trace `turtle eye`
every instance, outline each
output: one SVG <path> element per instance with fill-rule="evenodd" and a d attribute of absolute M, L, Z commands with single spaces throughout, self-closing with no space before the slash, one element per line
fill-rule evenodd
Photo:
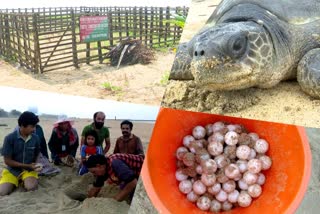
<path fill-rule="evenodd" d="M 247 48 L 247 38 L 246 36 L 242 34 L 238 34 L 231 37 L 228 42 L 228 47 L 227 52 L 230 57 L 234 59 L 238 59 L 238 58 L 242 57 L 245 52 Z"/>

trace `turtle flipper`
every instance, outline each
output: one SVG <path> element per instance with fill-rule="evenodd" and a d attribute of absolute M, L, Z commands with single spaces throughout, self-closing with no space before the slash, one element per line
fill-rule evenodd
<path fill-rule="evenodd" d="M 194 78 L 191 72 L 190 67 L 192 59 L 188 51 L 188 43 L 184 42 L 186 43 L 181 43 L 178 47 L 177 51 L 171 70 L 169 78 L 169 80 L 193 80 Z"/>
<path fill-rule="evenodd" d="M 297 72 L 297 79 L 303 91 L 311 96 L 315 98 L 320 98 L 320 48 L 319 48 L 308 51 L 305 55 L 301 60 L 298 65 Z"/>

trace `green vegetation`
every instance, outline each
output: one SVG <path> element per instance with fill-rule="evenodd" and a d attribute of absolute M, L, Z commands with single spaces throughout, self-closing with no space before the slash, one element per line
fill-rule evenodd
<path fill-rule="evenodd" d="M 110 82 L 104 82 L 102 85 L 104 89 L 114 92 L 118 92 L 122 91 L 122 88 L 121 87 L 112 85 Z"/>
<path fill-rule="evenodd" d="M 165 72 L 162 76 L 160 81 L 160 85 L 165 86 L 167 85 L 169 79 L 170 71 L 165 71 Z"/>

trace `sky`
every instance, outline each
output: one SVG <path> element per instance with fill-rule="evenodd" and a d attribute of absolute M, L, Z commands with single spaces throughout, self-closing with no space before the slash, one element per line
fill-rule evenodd
<path fill-rule="evenodd" d="M 156 120 L 157 115 L 159 110 L 159 106 L 154 106 L 137 104 L 107 100 L 82 97 L 41 91 L 23 89 L 10 87 L 0 86 L 0 108 L 9 111 L 15 109 L 23 112 L 31 108 L 37 108 L 39 116 L 44 113 L 58 115 L 64 114 L 69 117 L 88 118 L 92 118 L 93 113 L 97 111 L 103 111 L 106 115 L 106 119 L 119 119 L 142 120 Z"/>
<path fill-rule="evenodd" d="M 158 7 L 173 6 L 171 7 L 180 6 L 189 6 L 192 0 L 11 0 L 9 1 L 1 0 L 0 8 L 4 9 L 5 8 L 29 8 L 36 7 L 34 8 L 41 7 L 68 7 L 75 6 L 73 7 L 80 6 L 153 6 Z"/>

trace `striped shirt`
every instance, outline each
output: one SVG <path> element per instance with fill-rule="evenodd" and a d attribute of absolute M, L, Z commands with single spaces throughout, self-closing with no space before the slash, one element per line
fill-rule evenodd
<path fill-rule="evenodd" d="M 122 182 L 126 182 L 127 183 L 131 181 L 135 178 L 139 177 L 142 166 L 143 165 L 144 157 L 143 155 L 138 155 L 128 154 L 116 153 L 118 154 L 113 154 L 107 157 L 107 170 L 104 176 L 97 176 L 96 180 L 93 185 L 96 187 L 102 187 L 107 179 L 110 179 L 113 183 L 118 184 Z"/>

